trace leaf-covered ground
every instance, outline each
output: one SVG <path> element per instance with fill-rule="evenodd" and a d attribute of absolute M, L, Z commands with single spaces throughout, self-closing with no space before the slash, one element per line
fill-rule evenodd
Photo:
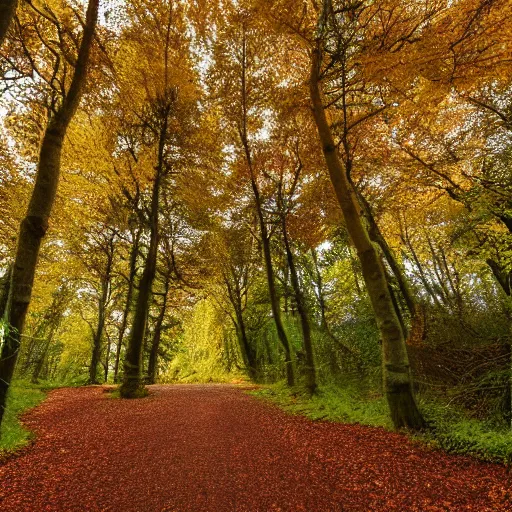
<path fill-rule="evenodd" d="M 382 429 L 313 421 L 288 415 L 245 394 L 235 387 L 220 385 L 181 385 L 177 386 L 152 386 L 149 398 L 127 401 L 113 398 L 100 387 L 55 390 L 44 403 L 26 416 L 24 423 L 38 434 L 35 444 L 20 455 L 0 464 L 0 510 L 7 511 L 141 511 L 241 512 L 246 511 L 422 511 L 512 511 L 511 477 L 503 466 L 483 463 L 464 457 L 426 451 L 408 442 L 402 435 L 390 433 Z"/>

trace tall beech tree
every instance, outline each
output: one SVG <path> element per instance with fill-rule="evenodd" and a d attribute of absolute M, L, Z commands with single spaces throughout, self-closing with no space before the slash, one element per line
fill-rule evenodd
<path fill-rule="evenodd" d="M 76 59 L 72 78 L 61 99 L 60 104 L 56 107 L 49 120 L 41 143 L 35 183 L 26 215 L 21 224 L 11 278 L 10 294 L 5 316 L 10 330 L 2 347 L 0 359 L 0 424 L 4 413 L 8 390 L 13 375 L 24 326 L 25 319 L 30 302 L 41 241 L 46 232 L 59 181 L 61 153 L 67 129 L 79 105 L 87 76 L 87 68 L 98 17 L 99 0 L 90 0 L 88 4 L 82 38 Z"/>
<path fill-rule="evenodd" d="M 260 182 L 264 173 L 264 166 L 258 151 L 258 131 L 262 129 L 265 115 L 265 108 L 272 108 L 267 101 L 269 92 L 266 88 L 274 86 L 270 77 L 262 78 L 270 72 L 269 64 L 263 64 L 265 60 L 264 52 L 271 51 L 273 38 L 264 32 L 264 27 L 246 11 L 230 4 L 223 22 L 223 36 L 214 50 L 215 68 L 212 74 L 220 83 L 220 87 L 224 92 L 222 106 L 231 128 L 237 131 L 234 135 L 237 139 L 227 142 L 237 144 L 239 158 L 245 160 L 246 173 L 244 173 L 250 187 L 255 214 L 257 220 L 265 267 L 270 304 L 278 338 L 282 345 L 284 351 L 287 381 L 290 386 L 295 385 L 295 370 L 293 350 L 282 320 L 280 299 L 276 283 L 275 272 L 271 249 L 271 235 L 265 214 L 265 199 Z"/>
<path fill-rule="evenodd" d="M 148 231 L 147 251 L 144 258 L 125 355 L 123 381 L 120 388 L 121 396 L 128 398 L 139 396 L 144 393 L 143 368 L 143 351 L 153 282 L 155 278 L 159 248 L 160 215 L 162 191 L 163 187 L 170 187 L 175 175 L 179 173 L 181 163 L 185 158 L 187 138 L 192 134 L 192 118 L 196 104 L 195 77 L 188 54 L 183 55 L 183 51 L 190 43 L 187 36 L 184 7 L 181 2 L 171 0 L 154 5 L 143 0 L 130 5 L 128 12 L 133 24 L 126 29 L 124 36 L 127 46 L 139 59 L 135 67 L 130 68 L 130 77 L 126 68 L 122 72 L 128 81 L 123 84 L 123 94 L 120 101 L 130 98 L 136 103 L 130 107 L 123 105 L 129 117 L 126 148 L 135 166 L 145 167 L 149 180 L 147 193 L 148 203 L 143 209 Z M 133 90 L 133 75 L 138 76 L 145 84 L 142 94 Z M 147 69 L 151 69 L 151 81 L 148 81 Z M 145 26 L 141 31 L 139 22 Z M 152 12 L 151 20 L 146 16 Z"/>
<path fill-rule="evenodd" d="M 371 22 L 373 10 L 379 8 L 365 3 L 331 2 L 325 0 L 319 13 L 314 45 L 312 49 L 309 85 L 313 112 L 329 175 L 344 217 L 346 227 L 357 252 L 366 286 L 381 335 L 384 388 L 395 427 L 407 427 L 417 429 L 424 427 L 424 421 L 415 401 L 404 333 L 391 296 L 383 263 L 363 221 L 362 209 L 355 189 L 350 180 L 354 164 L 354 146 L 350 134 L 351 129 L 384 110 L 385 104 L 382 100 L 373 104 L 361 115 L 351 113 L 351 104 L 357 96 L 356 87 L 362 83 L 364 93 L 370 94 L 363 81 L 359 82 L 358 72 L 353 59 L 358 52 L 358 39 L 364 35 Z M 331 73 L 333 68 L 339 70 L 337 100 L 341 106 L 341 131 L 339 138 L 341 157 L 326 112 L 326 103 L 322 87 L 327 72 Z"/>
<path fill-rule="evenodd" d="M 132 244 L 129 253 L 127 274 L 123 276 L 126 281 L 126 293 L 124 297 L 124 306 L 123 310 L 117 338 L 114 365 L 114 383 L 118 383 L 120 363 L 121 359 L 121 352 L 124 342 L 124 338 L 128 325 L 129 316 L 132 308 L 134 289 L 135 291 L 135 283 L 137 272 L 137 263 L 140 247 L 140 241 L 143 230 L 136 226 L 130 229 L 129 238 Z"/>
<path fill-rule="evenodd" d="M 310 393 L 314 393 L 317 387 L 317 375 L 313 344 L 311 325 L 307 305 L 299 279 L 299 274 L 295 257 L 293 252 L 291 239 L 288 226 L 288 218 L 294 206 L 294 197 L 303 167 L 297 143 L 294 148 L 290 148 L 279 158 L 281 165 L 279 165 L 276 199 L 277 207 L 277 214 L 280 220 L 281 229 L 289 274 L 298 315 L 300 319 L 306 363 L 305 367 L 306 387 Z M 293 161 L 295 169 L 286 169 L 283 167 L 290 167 Z M 290 171 L 290 176 L 286 177 L 286 170 Z"/>

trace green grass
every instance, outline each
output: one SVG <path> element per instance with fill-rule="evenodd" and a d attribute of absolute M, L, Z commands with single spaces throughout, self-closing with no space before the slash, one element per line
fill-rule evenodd
<path fill-rule="evenodd" d="M 290 414 L 299 414 L 314 420 L 325 420 L 383 427 L 389 430 L 393 430 L 386 401 L 384 397 L 354 383 L 350 382 L 342 386 L 331 386 L 321 387 L 316 395 L 311 398 L 301 388 L 289 388 L 283 383 L 263 387 L 249 393 L 254 396 L 272 402 Z M 512 464 L 512 430 L 505 427 L 499 427 L 492 423 L 469 418 L 462 412 L 445 406 L 431 399 L 421 401 L 421 409 L 429 424 L 429 429 L 421 434 L 407 432 L 411 439 L 430 449 L 441 449 L 447 452 L 472 456 L 482 460 L 508 464 Z"/>
<path fill-rule="evenodd" d="M 512 463 L 512 430 L 504 425 L 498 426 L 495 422 L 479 420 L 467 417 L 463 412 L 456 409 L 447 407 L 431 400 L 422 402 L 421 409 L 432 429 L 414 438 L 434 448 L 439 448 L 448 452 L 469 455 L 484 460 L 508 464 Z"/>
<path fill-rule="evenodd" d="M 11 387 L 8 398 L 7 407 L 0 430 L 0 456 L 13 452 L 29 443 L 32 438 L 32 433 L 22 426 L 19 419 L 22 414 L 40 403 L 46 396 L 41 385 L 34 385 L 24 382 L 15 382 Z"/>
<path fill-rule="evenodd" d="M 289 388 L 283 384 L 279 383 L 256 390 L 249 393 L 260 398 L 271 401 L 284 410 L 292 414 L 300 414 L 314 420 L 325 420 L 349 423 L 359 423 L 364 425 L 379 426 L 391 429 L 392 425 L 388 412 L 386 401 L 382 396 L 362 391 L 352 384 L 341 387 L 329 386 L 320 387 L 315 395 L 310 398 L 308 394 L 299 388 Z"/>

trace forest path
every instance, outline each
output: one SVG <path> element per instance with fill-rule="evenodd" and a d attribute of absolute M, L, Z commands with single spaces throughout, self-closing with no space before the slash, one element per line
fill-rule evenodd
<path fill-rule="evenodd" d="M 466 458 L 425 451 L 411 444 L 402 436 L 377 428 L 312 421 L 288 415 L 245 394 L 233 385 L 178 385 L 174 386 L 151 386 L 149 398 L 128 401 L 112 398 L 100 387 L 54 390 L 46 401 L 25 417 L 25 424 L 37 433 L 36 443 L 21 455 L 0 464 L 0 508 L 1 512 L 28 511 L 103 511 L 136 512 L 169 511 L 175 512 L 308 511 L 328 512 L 343 511 L 512 511 L 512 499 L 506 496 L 510 478 L 503 467 Z"/>

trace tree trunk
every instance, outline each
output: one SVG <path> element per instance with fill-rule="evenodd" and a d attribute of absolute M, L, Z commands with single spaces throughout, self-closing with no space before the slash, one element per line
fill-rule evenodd
<path fill-rule="evenodd" d="M 16 12 L 18 0 L 0 0 L 0 49 L 6 37 L 9 28 Z"/>
<path fill-rule="evenodd" d="M 164 156 L 165 138 L 167 134 L 167 116 L 160 129 L 158 156 L 155 178 L 153 185 L 150 213 L 150 243 L 142 275 L 139 284 L 139 288 L 130 335 L 124 361 L 124 372 L 123 381 L 120 387 L 120 393 L 123 398 L 135 398 L 145 396 L 146 392 L 142 376 L 143 350 L 147 326 L 148 314 L 153 283 L 156 271 L 159 235 L 159 206 L 160 184 L 164 167 Z"/>
<path fill-rule="evenodd" d="M 363 195 L 359 192 L 356 193 L 364 209 L 366 218 L 369 225 L 369 235 L 371 240 L 379 245 L 390 268 L 397 282 L 401 293 L 412 319 L 416 313 L 417 306 L 415 298 L 409 286 L 407 279 L 395 258 L 392 251 L 382 233 L 375 219 L 371 206 Z"/>
<path fill-rule="evenodd" d="M 32 376 L 31 381 L 33 384 L 37 384 L 39 380 L 41 374 L 52 342 L 54 338 L 55 333 L 58 329 L 60 325 L 62 318 L 62 314 L 63 310 L 57 306 L 56 316 L 51 320 L 51 324 L 49 332 L 47 335 L 45 334 L 46 328 L 43 328 L 41 334 L 46 336 L 46 339 L 44 343 L 43 349 L 36 362 Z M 55 305 L 55 299 L 54 302 Z"/>
<path fill-rule="evenodd" d="M 109 299 L 110 291 L 111 272 L 113 260 L 113 255 L 108 253 L 108 258 L 106 270 L 104 278 L 101 283 L 101 295 L 98 302 L 98 320 L 97 327 L 94 333 L 93 340 L 93 345 L 91 358 L 91 362 L 89 368 L 89 384 L 99 384 L 97 368 L 101 358 L 101 346 L 105 327 L 107 304 Z"/>
<path fill-rule="evenodd" d="M 272 313 L 277 331 L 278 338 L 283 346 L 285 353 L 285 361 L 287 380 L 289 386 L 295 386 L 295 370 L 292 358 L 292 350 L 282 322 L 279 300 L 276 289 L 275 284 L 274 272 L 271 258 L 270 243 L 260 204 L 258 210 L 260 221 L 260 228 L 262 236 L 262 241 L 266 274 Z"/>
<path fill-rule="evenodd" d="M 337 338 L 332 331 L 326 317 L 326 306 L 324 292 L 323 280 L 318 263 L 318 258 L 315 250 L 313 247 L 311 251 L 316 277 L 315 283 L 318 291 L 317 296 L 320 308 L 321 320 L 321 327 L 324 333 L 328 336 L 335 346 L 347 355 L 359 361 L 361 356 L 350 347 L 346 345 Z M 358 368 L 361 366 L 359 363 Z M 339 367 L 337 371 L 339 373 Z"/>
<path fill-rule="evenodd" d="M 39 382 L 39 378 L 43 369 L 44 365 L 52 340 L 53 336 L 49 336 L 45 343 L 43 350 L 41 354 L 36 363 L 31 379 L 31 383 L 36 384 Z"/>
<path fill-rule="evenodd" d="M 486 261 L 487 264 L 491 270 L 496 280 L 506 295 L 509 297 L 511 296 L 511 291 L 512 273 L 504 269 L 495 261 L 491 258 L 487 258 Z"/>
<path fill-rule="evenodd" d="M 161 331 L 166 312 L 168 299 L 167 295 L 168 295 L 170 280 L 170 274 L 167 274 L 165 279 L 163 301 L 162 305 L 155 324 L 152 342 L 150 352 L 147 373 L 147 380 L 148 384 L 155 384 L 157 374 L 158 362 L 158 356 L 161 338 Z"/>
<path fill-rule="evenodd" d="M 229 299 L 235 313 L 235 318 L 232 318 L 235 326 L 238 341 L 244 364 L 248 371 L 250 379 L 256 379 L 257 375 L 257 365 L 256 356 L 248 338 L 243 314 L 242 293 L 236 270 L 230 267 L 230 274 L 232 279 L 231 281 L 229 275 L 225 275 L 224 279 L 228 294 Z"/>
<path fill-rule="evenodd" d="M 9 386 L 13 375 L 28 307 L 30 302 L 41 241 L 47 230 L 49 219 L 55 198 L 59 179 L 62 147 L 67 128 L 78 107 L 82 91 L 86 80 L 87 66 L 97 20 L 99 0 L 90 0 L 87 9 L 85 26 L 73 76 L 69 89 L 59 109 L 51 119 L 45 131 L 41 146 L 35 184 L 26 215 L 21 223 L 11 280 L 11 287 L 7 310 L 7 321 L 9 325 L 9 331 L 0 356 L 0 425 L 4 414 Z"/>
<path fill-rule="evenodd" d="M 93 344 L 91 357 L 91 361 L 89 367 L 89 379 L 88 383 L 92 385 L 100 384 L 97 375 L 98 372 L 97 367 L 100 361 L 101 351 L 101 344 L 103 336 L 103 332 L 105 323 L 105 309 L 102 299 L 99 300 L 99 305 L 98 324 L 93 336 Z"/>
<path fill-rule="evenodd" d="M 311 328 L 307 310 L 302 291 L 300 286 L 296 268 L 288 237 L 286 221 L 286 213 L 281 213 L 281 223 L 288 267 L 295 300 L 301 323 L 303 338 L 304 348 L 306 355 L 306 387 L 311 394 L 315 393 L 317 386 L 317 376 L 315 360 L 311 334 Z"/>
<path fill-rule="evenodd" d="M 237 323 L 236 328 L 243 359 L 246 366 L 251 380 L 256 380 L 258 372 L 257 368 L 256 357 L 253 349 L 250 344 L 247 334 L 245 323 L 242 312 L 241 307 L 236 307 L 236 315 Z"/>
<path fill-rule="evenodd" d="M 424 421 L 417 406 L 413 392 L 412 381 L 404 336 L 390 296 L 383 266 L 375 248 L 371 241 L 361 218 L 361 208 L 358 203 L 355 190 L 350 184 L 346 175 L 350 175 L 352 162 L 347 156 L 346 169 L 342 167 L 324 109 L 320 84 L 321 51 L 318 47 L 313 50 L 312 56 L 310 82 L 310 92 L 314 117 L 326 163 L 335 192 L 343 214 L 348 232 L 358 254 L 364 279 L 382 339 L 383 372 L 384 388 L 395 428 L 406 427 L 419 429 L 424 427 Z"/>
<path fill-rule="evenodd" d="M 108 380 L 109 369 L 110 355 L 112 343 L 108 331 L 106 331 L 107 340 L 107 344 L 105 356 L 104 367 L 104 382 L 106 383 Z"/>
<path fill-rule="evenodd" d="M 119 366 L 121 351 L 128 321 L 128 317 L 132 306 L 132 301 L 134 285 L 137 271 L 136 267 L 141 233 L 139 229 L 135 235 L 134 240 L 130 254 L 130 266 L 128 282 L 128 286 L 125 305 L 116 348 L 116 355 L 114 367 L 114 383 L 118 383 Z"/>
<path fill-rule="evenodd" d="M 512 345 L 510 342 L 505 345 L 506 365 L 508 376 L 507 381 L 505 386 L 505 390 L 503 398 L 503 418 L 512 429 Z"/>
<path fill-rule="evenodd" d="M 272 263 L 270 245 L 270 239 L 263 214 L 260 194 L 253 165 L 247 130 L 247 86 L 246 82 L 247 60 L 246 50 L 247 43 L 246 38 L 245 27 L 243 27 L 242 58 L 241 80 L 242 120 L 242 124 L 239 133 L 248 166 L 250 173 L 251 185 L 254 195 L 256 211 L 258 218 L 263 249 L 266 274 L 272 313 L 276 327 L 278 337 L 284 349 L 287 380 L 289 386 L 295 386 L 295 373 L 291 347 L 282 322 L 280 307 L 280 301 L 276 291 L 274 271 Z"/>

